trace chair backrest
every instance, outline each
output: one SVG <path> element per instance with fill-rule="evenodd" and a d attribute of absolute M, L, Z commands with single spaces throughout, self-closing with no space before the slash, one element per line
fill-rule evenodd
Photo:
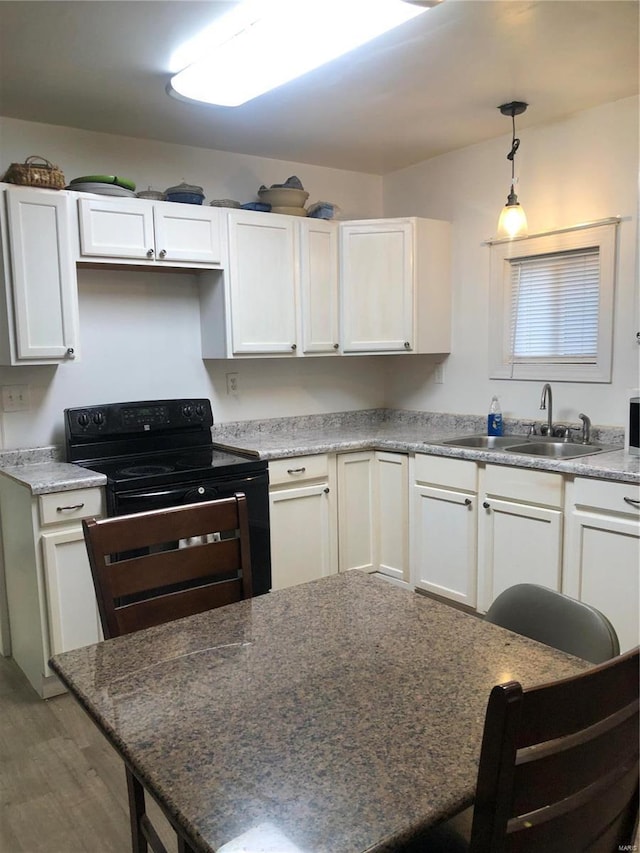
<path fill-rule="evenodd" d="M 553 590 L 535 584 L 518 584 L 507 589 L 494 600 L 484 618 L 488 621 L 594 663 L 601 663 L 619 654 L 620 650 L 617 634 L 607 617 L 594 607 Z"/>
<path fill-rule="evenodd" d="M 105 638 L 110 638 L 231 603 L 252 596 L 252 582 L 247 507 L 245 494 L 237 493 L 234 497 L 104 519 L 90 519 L 83 521 L 84 534 Z"/>
<path fill-rule="evenodd" d="M 638 819 L 639 691 L 639 648 L 571 678 L 524 690 L 517 681 L 494 687 L 489 698 L 482 745 L 469 853 L 565 853 L 576 850 L 603 853 L 631 849 Z"/>

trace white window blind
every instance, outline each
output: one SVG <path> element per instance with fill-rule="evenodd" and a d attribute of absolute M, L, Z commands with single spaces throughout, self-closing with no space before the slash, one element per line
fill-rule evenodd
<path fill-rule="evenodd" d="M 576 250 L 511 259 L 511 281 L 510 354 L 512 363 L 519 363 L 596 364 L 598 356 L 598 338 L 600 279 L 600 252 L 598 246 Z"/>

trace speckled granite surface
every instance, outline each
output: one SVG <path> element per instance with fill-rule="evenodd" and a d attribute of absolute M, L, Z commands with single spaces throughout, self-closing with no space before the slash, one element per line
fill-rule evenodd
<path fill-rule="evenodd" d="M 368 449 L 377 449 L 407 453 L 424 453 L 594 477 L 638 484 L 640 480 L 640 457 L 633 457 L 621 450 L 569 460 L 552 459 L 442 446 L 438 442 L 453 435 L 484 433 L 486 428 L 485 417 L 397 410 L 376 409 L 361 411 L 216 424 L 212 431 L 213 441 L 229 450 L 252 454 L 266 460 L 310 454 L 344 452 Z M 104 485 L 106 478 L 81 467 L 63 463 L 62 448 L 48 447 L 0 452 L 0 472 L 28 486 L 34 495 L 80 488 Z M 620 428 L 595 426 L 592 441 L 622 447 L 625 436 Z M 525 437 L 532 421 L 506 419 L 505 431 Z"/>
<path fill-rule="evenodd" d="M 257 826 L 266 824 L 290 842 L 295 853 L 389 853 L 395 844 L 469 802 L 473 798 L 484 715 L 492 685 L 515 678 L 527 686 L 586 670 L 586 663 L 427 598 L 358 572 L 348 572 L 54 657 L 52 665 L 112 742 L 202 851 L 225 851 L 225 846 Z"/>
<path fill-rule="evenodd" d="M 332 415 L 239 422 L 215 425 L 213 429 L 213 441 L 229 449 L 250 453 L 267 460 L 300 455 L 374 449 L 412 453 L 427 453 L 444 456 L 608 479 L 637 484 L 640 480 L 640 457 L 632 457 L 621 449 L 609 452 L 572 459 L 553 459 L 499 452 L 443 446 L 437 442 L 455 435 L 485 433 L 487 424 L 482 417 L 378 409 L 364 412 L 338 413 Z M 623 432 L 618 428 L 595 428 L 592 441 L 622 447 L 624 440 Z M 504 431 L 526 437 L 531 422 L 506 419 Z"/>

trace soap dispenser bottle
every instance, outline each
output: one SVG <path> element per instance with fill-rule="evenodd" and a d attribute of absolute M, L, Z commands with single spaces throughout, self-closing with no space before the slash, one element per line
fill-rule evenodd
<path fill-rule="evenodd" d="M 494 395 L 491 400 L 489 412 L 487 420 L 488 425 L 487 430 L 489 436 L 501 436 L 503 433 L 503 420 L 498 397 Z"/>

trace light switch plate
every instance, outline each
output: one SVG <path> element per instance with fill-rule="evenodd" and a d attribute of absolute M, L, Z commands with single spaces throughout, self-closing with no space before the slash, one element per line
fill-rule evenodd
<path fill-rule="evenodd" d="M 31 408 L 30 393 L 30 389 L 28 385 L 11 385 L 2 387 L 2 408 L 4 412 L 11 412 L 26 411 Z"/>

